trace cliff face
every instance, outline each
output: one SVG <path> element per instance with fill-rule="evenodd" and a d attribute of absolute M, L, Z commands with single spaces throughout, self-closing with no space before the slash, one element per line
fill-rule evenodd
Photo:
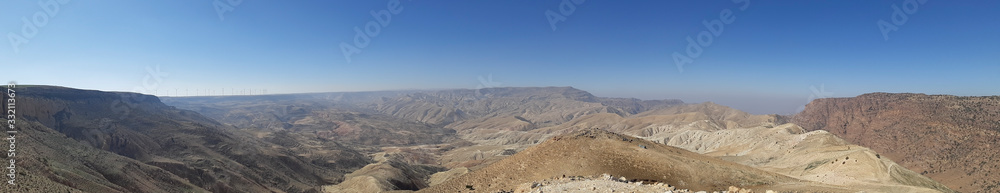
<path fill-rule="evenodd" d="M 1000 165 L 1000 154 L 995 146 L 1000 145 L 1000 96 L 978 97 L 965 97 L 941 95 L 872 93 L 850 98 L 835 98 L 817 99 L 808 104 L 805 110 L 791 118 L 791 122 L 799 125 L 808 130 L 825 130 L 853 143 L 870 148 L 896 161 L 908 169 L 918 172 L 961 192 L 1000 192 Z"/>

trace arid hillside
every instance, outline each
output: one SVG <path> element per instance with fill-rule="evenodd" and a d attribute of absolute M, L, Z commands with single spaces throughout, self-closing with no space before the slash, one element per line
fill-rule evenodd
<path fill-rule="evenodd" d="M 23 155 L 25 185 L 20 187 L 66 187 L 91 192 L 179 192 L 194 191 L 231 192 L 318 192 L 320 185 L 337 183 L 343 180 L 343 175 L 370 163 L 369 158 L 352 149 L 331 141 L 313 144 L 314 148 L 299 148 L 298 142 L 278 145 L 237 130 L 191 111 L 178 109 L 162 104 L 157 97 L 130 93 L 117 93 L 44 86 L 25 86 L 17 88 L 18 113 L 22 118 Z"/>
<path fill-rule="evenodd" d="M 548 143 L 551 138 L 585 130 L 600 129 L 679 148 L 717 159 L 797 180 L 835 189 L 889 192 L 952 192 L 948 187 L 901 167 L 875 151 L 851 143 L 824 131 L 807 132 L 794 124 L 780 124 L 787 118 L 775 115 L 754 115 L 714 103 L 684 104 L 676 100 L 645 100 L 596 97 L 584 91 L 566 87 L 540 88 L 494 88 L 471 90 L 414 91 L 408 92 L 324 93 L 296 95 L 221 97 L 166 98 L 167 103 L 199 111 L 223 122 L 253 133 L 257 137 L 280 144 L 277 138 L 304 143 L 314 143 L 319 139 L 353 144 L 374 159 L 392 154 L 396 161 L 380 161 L 350 175 L 343 184 L 322 188 L 328 192 L 355 192 L 357 188 L 374 191 L 411 190 L 441 184 L 449 180 L 459 179 L 461 175 L 481 171 L 538 145 Z M 380 140 L 391 139 L 396 142 L 366 143 L 356 134 L 366 134 Z M 435 167 L 443 171 L 434 175 L 426 174 Z M 510 185 L 528 182 L 533 179 L 523 179 Z M 721 184 L 704 190 L 729 187 Z M 440 127 L 454 132 L 436 132 Z"/>
<path fill-rule="evenodd" d="M 457 149 L 439 161 L 445 166 L 464 166 L 473 167 L 497 157 L 498 151 L 511 151 L 535 144 L 552 135 L 548 134 L 540 135 L 531 131 L 560 124 L 593 114 L 611 114 L 619 116 L 626 116 L 683 105 L 680 100 L 643 100 L 628 98 L 614 98 L 596 97 L 585 91 L 569 87 L 529 87 L 525 88 L 490 88 L 471 90 L 465 89 L 430 91 L 407 91 L 303 94 L 251 96 L 181 97 L 163 97 L 164 103 L 184 109 L 190 109 L 224 123 L 252 133 L 257 137 L 269 139 L 279 135 L 296 136 L 299 141 L 311 141 L 321 139 L 354 145 L 370 154 L 380 151 L 377 147 L 410 146 L 440 144 L 447 149 L 435 148 L 435 155 Z M 461 148 L 471 145 L 486 145 L 487 143 L 497 145 L 488 147 Z M 481 141 L 487 137 L 491 142 Z"/>
<path fill-rule="evenodd" d="M 520 190 L 537 188 L 530 183 L 549 179 L 570 178 L 608 174 L 635 181 L 642 181 L 646 183 L 665 183 L 682 189 L 714 191 L 725 190 L 731 186 L 759 190 L 796 191 L 805 192 L 855 192 L 860 190 L 886 192 L 938 192 L 939 190 L 916 186 L 899 185 L 891 180 L 878 184 L 869 184 L 858 186 L 854 184 L 832 184 L 794 178 L 783 174 L 736 163 L 635 137 L 613 133 L 599 129 L 584 129 L 579 131 L 557 136 L 537 145 L 478 170 L 460 176 L 418 192 L 492 192 Z"/>
<path fill-rule="evenodd" d="M 34 121 L 18 118 L 16 122 L 18 132 L 15 138 L 16 151 L 14 156 L 9 156 L 6 152 L 0 156 L 5 162 L 10 159 L 16 160 L 16 185 L 8 185 L 6 178 L 0 188 L 0 192 L 99 192 L 116 193 L 139 192 L 210 192 L 186 179 L 165 169 L 127 157 L 93 147 Z M 5 163 L 5 168 L 10 166 Z"/>
<path fill-rule="evenodd" d="M 852 143 L 867 147 L 911 170 L 916 171 L 961 192 L 1000 192 L 1000 156 L 996 148 L 1000 143 L 1000 97 L 965 97 L 941 95 L 872 93 L 850 98 L 833 98 L 817 99 L 808 104 L 804 111 L 794 116 L 791 121 L 808 130 L 825 130 Z"/>
<path fill-rule="evenodd" d="M 568 87 L 547 87 L 543 88 L 492 88 L 472 90 L 408 91 L 217 97 L 196 97 L 164 98 L 165 103 L 196 111 L 261 141 L 286 148 L 303 157 L 329 156 L 325 146 L 331 144 L 363 153 L 374 162 L 341 178 L 343 183 L 322 186 L 324 192 L 353 192 L 423 190 L 428 187 L 444 186 L 450 181 L 462 179 L 505 163 L 534 148 L 582 131 L 609 131 L 647 143 L 683 149 L 699 156 L 719 161 L 706 165 L 681 165 L 691 170 L 709 170 L 720 169 L 714 164 L 726 164 L 754 170 L 751 174 L 772 175 L 791 180 L 792 185 L 770 186 L 751 185 L 719 178 L 723 183 L 713 183 L 717 176 L 683 180 L 672 177 L 669 185 L 706 190 L 723 190 L 734 185 L 742 188 L 765 187 L 780 190 L 797 190 L 903 192 L 954 192 L 947 187 L 895 163 L 891 158 L 825 131 L 807 131 L 794 124 L 782 124 L 790 118 L 774 115 L 754 115 L 714 103 L 684 104 L 677 100 L 646 100 L 596 97 L 584 91 Z M 591 165 L 591 155 L 626 156 L 618 161 L 647 160 L 643 155 L 620 155 L 594 146 L 593 152 L 569 155 L 568 163 L 584 162 Z M 526 177 L 522 179 L 511 179 L 498 186 L 511 187 L 564 175 L 541 172 L 533 175 L 532 171 L 509 175 Z M 629 167 L 613 168 L 602 166 L 598 169 L 582 168 L 588 172 L 572 175 L 591 176 L 606 173 L 618 176 L 638 169 Z M 325 162 L 327 167 L 337 167 L 337 162 Z M 553 155 L 563 155 L 553 150 L 544 150 Z M 564 166 L 549 165 L 540 168 L 558 168 Z"/>
<path fill-rule="evenodd" d="M 721 190 L 731 185 L 751 187 L 777 187 L 793 185 L 811 185 L 809 183 L 778 174 L 772 173 L 690 152 L 682 149 L 640 139 L 596 129 L 587 129 L 564 135 L 558 136 L 483 168 L 419 192 L 495 192 L 503 190 L 512 190 L 523 183 L 556 177 L 575 176 L 589 176 L 607 173 L 615 176 L 674 184 L 680 188 L 702 190 Z"/>
<path fill-rule="evenodd" d="M 839 186 L 846 186 L 863 190 L 883 192 L 911 192 L 923 189 L 933 189 L 944 192 L 952 192 L 949 188 L 917 173 L 898 166 L 892 161 L 867 148 L 851 144 L 825 131 L 808 132 L 793 124 L 776 125 L 769 121 L 757 122 L 734 128 L 726 128 L 736 122 L 752 122 L 751 120 L 774 120 L 765 115 L 733 116 L 721 118 L 720 114 L 736 115 L 745 113 L 712 103 L 682 105 L 663 110 L 659 113 L 643 116 L 622 117 L 609 113 L 588 115 L 560 125 L 526 132 L 505 132 L 489 135 L 485 133 L 480 137 L 470 141 L 480 144 L 447 152 L 442 159 L 447 162 L 469 157 L 468 150 L 476 150 L 486 155 L 495 155 L 504 148 L 517 149 L 519 143 L 511 143 L 513 139 L 526 138 L 530 141 L 541 140 L 539 136 L 550 136 L 596 128 L 617 132 L 671 146 L 799 179 Z M 703 109 L 717 109 L 717 111 L 707 111 Z M 474 163 L 479 160 L 468 160 Z"/>

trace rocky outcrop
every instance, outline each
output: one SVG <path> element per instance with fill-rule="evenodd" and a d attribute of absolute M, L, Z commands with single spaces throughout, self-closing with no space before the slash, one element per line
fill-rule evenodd
<path fill-rule="evenodd" d="M 795 123 L 808 130 L 826 130 L 852 143 L 867 147 L 880 153 L 880 156 L 890 158 L 906 168 L 918 172 L 961 192 L 993 192 L 1000 191 L 1000 175 L 995 174 L 1000 171 L 1000 156 L 995 148 L 1000 140 L 1000 96 L 974 97 L 966 97 L 943 95 L 872 93 L 850 98 L 828 98 L 815 100 L 808 104 L 804 111 L 791 118 L 791 122 Z"/>

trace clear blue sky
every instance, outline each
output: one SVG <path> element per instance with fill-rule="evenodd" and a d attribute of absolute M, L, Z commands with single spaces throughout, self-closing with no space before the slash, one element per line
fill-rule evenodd
<path fill-rule="evenodd" d="M 281 93 L 415 89 L 477 88 L 491 74 L 493 82 L 484 86 L 572 86 L 601 96 L 652 99 L 680 98 L 688 102 L 712 101 L 755 113 L 792 113 L 815 93 L 809 87 L 823 88 L 823 96 L 853 96 L 870 92 L 907 92 L 962 95 L 1000 95 L 1000 1 L 953 1 L 927 0 L 910 13 L 902 12 L 908 19 L 885 37 L 877 24 L 880 19 L 892 24 L 893 6 L 903 7 L 906 1 L 753 1 L 743 10 L 744 3 L 727 0 L 697 1 L 627 1 L 587 0 L 576 6 L 553 30 L 545 13 L 548 9 L 560 15 L 560 0 L 476 1 L 401 0 L 401 10 L 347 63 L 340 43 L 354 44 L 355 29 L 375 20 L 369 12 L 385 10 L 389 0 L 286 1 L 245 0 L 223 13 L 223 20 L 210 0 L 144 1 L 121 0 L 52 2 L 59 4 L 58 12 L 38 6 L 51 0 L 0 1 L 0 32 L 6 37 L 0 45 L 0 79 L 27 84 L 42 84 L 112 91 L 137 91 L 137 87 L 162 96 L 195 94 L 195 90 L 250 89 Z M 696 38 L 700 32 L 709 30 L 701 22 L 719 19 L 725 9 L 735 18 L 680 72 L 672 53 L 686 54 L 687 37 Z M 25 34 L 23 17 L 31 23 L 41 22 L 34 34 Z M 12 37 L 21 37 L 29 41 L 18 43 L 15 53 Z M 162 75 L 154 77 L 146 70 L 158 67 Z"/>

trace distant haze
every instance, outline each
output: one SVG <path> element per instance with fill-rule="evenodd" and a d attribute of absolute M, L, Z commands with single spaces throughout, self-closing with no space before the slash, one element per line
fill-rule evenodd
<path fill-rule="evenodd" d="M 66 1 L 55 8 L 39 6 L 39 1 L 9 1 L 0 6 L 0 34 L 6 34 L 0 46 L 0 67 L 5 81 L 111 91 L 128 91 L 167 96 L 297 93 L 314 92 L 510 87 L 571 86 L 600 96 L 651 99 L 680 99 L 690 103 L 709 101 L 757 114 L 791 114 L 814 97 L 849 97 L 872 92 L 901 92 L 960 95 L 1000 95 L 1000 24 L 994 20 L 1000 17 L 1000 1 L 930 1 L 907 8 L 906 14 L 895 10 L 907 1 L 804 1 L 774 2 L 750 0 L 749 4 L 724 0 L 702 1 L 585 1 L 569 10 L 561 1 L 397 1 L 388 0 L 316 1 L 281 2 L 277 1 L 247 1 L 221 9 L 211 1 Z"/>

